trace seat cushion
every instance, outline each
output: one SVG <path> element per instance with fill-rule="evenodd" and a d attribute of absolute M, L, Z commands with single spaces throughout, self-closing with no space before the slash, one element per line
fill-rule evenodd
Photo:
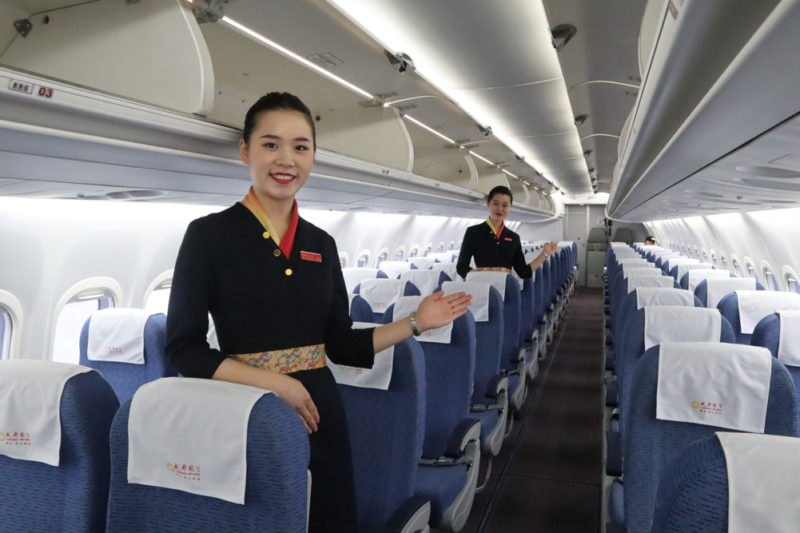
<path fill-rule="evenodd" d="M 435 526 L 440 524 L 445 510 L 449 508 L 465 485 L 467 481 L 467 468 L 465 464 L 446 466 L 434 466 L 420 465 L 417 472 L 416 495 L 431 501 L 431 516 L 430 525 Z"/>

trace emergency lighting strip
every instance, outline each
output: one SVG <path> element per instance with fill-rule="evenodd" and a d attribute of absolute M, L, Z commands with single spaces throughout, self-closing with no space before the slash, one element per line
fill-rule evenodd
<path fill-rule="evenodd" d="M 253 30 L 226 16 L 224 16 L 219 20 L 235 30 L 273 50 L 339 84 L 349 90 L 374 102 L 379 102 L 378 98 L 374 95 L 338 76 Z M 465 149 L 465 147 L 418 120 L 406 114 L 402 114 L 403 118 L 432 134 L 461 149 Z M 489 166 L 497 168 L 507 175 L 530 186 L 531 184 L 505 169 L 500 168 L 497 164 L 469 149 L 468 153 L 484 162 Z M 534 190 L 539 191 L 539 187 L 533 186 Z M 536 168 L 532 167 L 534 171 L 540 174 Z"/>

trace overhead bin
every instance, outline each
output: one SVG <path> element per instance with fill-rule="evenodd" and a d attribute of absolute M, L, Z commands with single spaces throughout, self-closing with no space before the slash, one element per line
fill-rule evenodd
<path fill-rule="evenodd" d="M 688 0 L 681 4 L 674 2 L 659 2 L 663 7 L 658 37 L 652 49 L 643 83 L 630 122 L 620 141 L 620 156 L 607 210 L 610 217 L 631 221 L 670 215 L 663 207 L 648 203 L 670 188 L 798 112 L 797 91 L 800 69 L 795 52 L 800 45 L 800 34 L 795 30 L 800 19 L 800 4 L 795 0 L 709 2 Z M 693 214 L 708 214 L 703 209 Z"/>
<path fill-rule="evenodd" d="M 246 167 L 239 161 L 237 145 L 241 130 L 210 122 L 198 117 L 166 110 L 0 67 L 0 141 L 3 164 L 0 168 L 0 195 L 52 196 L 52 184 L 57 183 L 58 196 L 225 204 L 240 200 L 250 180 Z M 314 170 L 299 197 L 306 206 L 339 209 L 358 209 L 474 217 L 485 216 L 484 195 L 472 190 L 321 149 L 317 151 Z M 543 220 L 553 215 L 552 211 L 521 206 L 516 209 L 515 218 L 526 221 Z M 13 90 L 16 82 L 31 91 Z M 47 88 L 49 96 L 38 96 L 41 87 Z"/>

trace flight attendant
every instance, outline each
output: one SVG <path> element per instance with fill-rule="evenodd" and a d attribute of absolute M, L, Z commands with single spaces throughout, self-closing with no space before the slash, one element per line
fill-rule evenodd
<path fill-rule="evenodd" d="M 497 270 L 511 273 L 512 267 L 521 278 L 530 278 L 535 270 L 558 248 L 555 242 L 545 242 L 542 252 L 530 263 L 526 262 L 522 249 L 519 235 L 504 226 L 504 221 L 512 206 L 513 196 L 510 189 L 504 186 L 496 186 L 490 192 L 487 198 L 489 216 L 484 223 L 467 228 L 462 244 L 457 263 L 457 272 L 463 279 L 471 269 L 470 264 L 473 257 L 478 270 Z"/>
<path fill-rule="evenodd" d="M 227 209 L 189 223 L 175 265 L 168 315 L 166 355 L 183 376 L 218 379 L 272 390 L 296 410 L 310 435 L 312 486 L 309 532 L 329 531 L 356 531 L 353 478 L 349 443 L 343 406 L 325 356 L 339 364 L 371 368 L 375 353 L 421 332 L 444 325 L 465 313 L 471 298 L 462 293 L 444 297 L 442 291 L 424 299 L 412 316 L 373 329 L 353 330 L 348 313 L 348 299 L 334 238 L 300 217 L 295 196 L 311 173 L 316 145 L 314 122 L 309 109 L 296 97 L 287 93 L 268 93 L 248 110 L 239 147 L 241 160 L 248 165 L 252 186 L 244 199 Z M 213 317 L 221 350 L 214 350 L 207 345 L 208 313 Z"/>

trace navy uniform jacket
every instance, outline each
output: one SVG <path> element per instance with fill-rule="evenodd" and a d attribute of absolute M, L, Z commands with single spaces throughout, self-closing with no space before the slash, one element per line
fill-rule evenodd
<path fill-rule="evenodd" d="M 457 263 L 457 272 L 464 279 L 470 270 L 470 260 L 474 257 L 475 263 L 478 268 L 494 267 L 513 268 L 521 278 L 532 278 L 532 271 L 523 254 L 519 235 L 504 226 L 498 239 L 487 222 L 467 228 L 462 244 Z"/>

